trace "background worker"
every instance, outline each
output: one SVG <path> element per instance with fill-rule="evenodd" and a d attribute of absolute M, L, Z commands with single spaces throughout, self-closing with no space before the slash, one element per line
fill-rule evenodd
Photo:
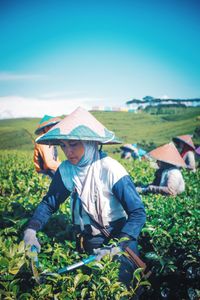
<path fill-rule="evenodd" d="M 134 152 L 132 151 L 137 151 L 137 149 L 130 144 L 125 144 L 119 148 L 122 150 L 121 153 L 121 158 L 124 159 L 132 160 L 133 158 L 132 153 Z"/>
<path fill-rule="evenodd" d="M 192 135 L 183 135 L 175 137 L 174 136 L 173 140 L 177 147 L 179 151 L 181 156 L 185 162 L 187 169 L 188 169 L 195 172 L 196 171 L 195 152 L 195 148 L 194 144 L 192 140 Z"/>
<path fill-rule="evenodd" d="M 35 143 L 34 150 L 34 163 L 35 169 L 38 174 L 42 174 L 47 175 L 52 178 L 53 178 L 54 175 L 61 162 L 59 160 L 56 146 L 48 145 L 41 145 L 37 143 Z M 38 127 L 35 132 L 36 135 L 41 135 L 46 133 L 55 125 L 62 120 L 59 118 L 46 115 L 40 120 Z"/>
<path fill-rule="evenodd" d="M 144 206 L 131 178 L 122 165 L 98 149 L 99 144 L 115 144 L 120 142 L 112 132 L 107 129 L 88 112 L 81 108 L 78 108 L 56 125 L 46 134 L 40 137 L 37 142 L 47 144 L 59 144 L 67 158 L 59 167 L 50 185 L 49 190 L 46 195 L 38 206 L 25 231 L 24 240 L 26 245 L 34 245 L 38 248 L 41 248 L 36 236 L 36 232 L 42 229 L 52 214 L 58 210 L 60 204 L 63 203 L 70 195 L 71 201 L 71 208 L 72 220 L 77 237 L 76 242 L 78 251 L 90 254 L 94 252 L 98 255 L 99 259 L 106 254 L 115 255 L 122 251 L 123 247 L 127 246 L 138 255 L 137 239 L 145 222 L 146 217 Z M 119 280 L 130 287 L 133 277 L 133 273 L 137 266 L 123 254 L 119 258 L 120 262 Z M 128 240 L 123 243 L 121 243 L 116 247 L 104 247 L 113 238 L 122 238 L 123 236 Z"/>
<path fill-rule="evenodd" d="M 119 148 L 123 151 L 121 153 L 121 158 L 124 159 L 132 160 L 133 159 L 137 159 L 142 160 L 140 159 L 146 158 L 146 151 L 138 147 L 137 144 L 125 144 Z"/>
<path fill-rule="evenodd" d="M 146 186 L 136 188 L 139 193 L 156 193 L 154 194 L 160 193 L 166 195 L 171 195 L 175 196 L 185 191 L 185 184 L 180 168 L 186 167 L 185 163 L 178 151 L 173 143 L 169 143 L 159 147 L 149 152 L 149 156 L 157 160 L 158 169 L 155 173 L 155 177 L 154 181 L 150 184 Z"/>

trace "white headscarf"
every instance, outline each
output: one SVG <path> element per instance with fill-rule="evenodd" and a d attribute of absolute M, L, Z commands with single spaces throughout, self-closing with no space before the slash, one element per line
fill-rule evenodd
<path fill-rule="evenodd" d="M 73 182 L 84 209 L 91 218 L 102 225 L 104 225 L 102 220 L 101 197 L 101 192 L 102 188 L 101 187 L 102 183 L 100 181 L 99 176 L 101 169 L 101 163 L 100 156 L 98 148 L 98 142 L 88 141 L 82 141 L 85 150 L 84 154 L 78 164 L 74 165 L 70 164 L 71 166 L 71 173 Z M 92 226 L 94 233 L 98 234 L 100 231 Z"/>

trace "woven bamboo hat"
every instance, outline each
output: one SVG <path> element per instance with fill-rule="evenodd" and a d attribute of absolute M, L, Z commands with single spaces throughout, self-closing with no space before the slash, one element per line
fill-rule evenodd
<path fill-rule="evenodd" d="M 124 144 L 124 145 L 119 148 L 126 151 L 135 151 L 138 149 L 131 144 Z"/>
<path fill-rule="evenodd" d="M 164 162 L 180 167 L 186 167 L 185 163 L 183 159 L 180 155 L 177 149 L 173 143 L 169 143 L 159 147 L 149 152 L 149 155 L 153 158 L 160 161 Z"/>
<path fill-rule="evenodd" d="M 174 136 L 173 140 L 176 144 L 176 142 L 180 142 L 180 141 L 188 145 L 194 150 L 195 150 L 195 148 L 194 144 L 192 140 L 192 135 L 183 135 L 175 137 Z"/>
<path fill-rule="evenodd" d="M 121 141 L 116 137 L 114 133 L 106 128 L 90 113 L 84 109 L 79 106 L 77 109 L 67 116 L 51 129 L 48 132 L 37 139 L 36 142 L 40 144 L 49 144 L 58 145 L 60 142 L 60 140 L 75 140 L 92 141 L 96 141 L 102 144 L 112 144 L 121 143 Z"/>
<path fill-rule="evenodd" d="M 42 133 L 43 133 L 43 129 L 45 129 L 47 127 L 52 126 L 56 124 L 61 121 L 61 119 L 57 117 L 53 117 L 48 115 L 44 115 L 44 116 L 40 121 L 38 127 L 35 131 L 35 134 L 38 135 Z"/>

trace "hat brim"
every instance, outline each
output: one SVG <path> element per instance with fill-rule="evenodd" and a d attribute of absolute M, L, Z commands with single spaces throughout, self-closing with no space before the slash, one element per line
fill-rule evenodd
<path fill-rule="evenodd" d="M 113 135 L 109 137 L 107 135 L 105 138 L 101 137 L 99 137 L 95 134 L 96 135 L 84 135 L 84 137 L 81 133 L 79 134 L 73 134 L 75 135 L 69 134 L 70 135 L 62 134 L 60 133 L 59 128 L 55 128 L 57 129 L 53 129 L 45 134 L 41 136 L 36 139 L 36 142 L 40 144 L 53 145 L 59 145 L 63 139 L 64 140 L 69 141 L 69 140 L 92 141 L 97 142 L 100 144 L 120 144 L 122 143 L 119 139 L 115 137 L 113 139 Z"/>
<path fill-rule="evenodd" d="M 56 124 L 60 122 L 58 121 L 54 121 L 56 122 L 51 122 L 46 125 L 40 127 L 35 130 L 35 134 L 37 135 L 41 135 L 40 134 L 44 132 L 42 131 L 46 128 L 56 125 Z"/>
<path fill-rule="evenodd" d="M 67 140 L 65 141 L 74 140 L 87 141 L 91 141 L 98 142 L 100 144 L 105 144 L 110 145 L 115 144 L 119 144 L 123 143 L 119 140 L 115 140 L 117 139 L 110 141 L 106 141 L 108 140 L 103 141 L 102 139 L 91 139 L 89 136 L 88 138 L 86 137 L 80 139 L 78 136 L 71 136 L 67 137 L 66 135 L 60 135 L 59 138 L 57 137 L 49 139 L 44 139 L 46 138 L 41 139 L 41 138 L 36 139 L 36 142 L 40 144 L 49 145 L 59 145 L 61 144 L 61 140 Z"/>

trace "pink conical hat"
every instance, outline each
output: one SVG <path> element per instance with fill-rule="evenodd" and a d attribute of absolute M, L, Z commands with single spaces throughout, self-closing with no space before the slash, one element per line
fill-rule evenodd
<path fill-rule="evenodd" d="M 195 150 L 195 147 L 192 140 L 192 135 L 183 135 L 175 137 L 173 139 L 174 142 L 181 141 L 186 144 L 190 146 L 191 148 Z"/>
<path fill-rule="evenodd" d="M 155 159 L 161 161 L 177 166 L 182 167 L 186 167 L 185 163 L 183 159 L 180 155 L 177 149 L 173 143 L 169 143 L 159 147 L 149 152 L 149 155 Z"/>
<path fill-rule="evenodd" d="M 102 125 L 93 115 L 84 109 L 79 106 L 77 109 L 67 116 L 60 122 L 51 129 L 48 132 L 37 139 L 36 142 L 42 144 L 53 144 L 55 145 L 60 143 L 60 140 L 79 140 L 92 141 L 96 141 L 103 144 L 110 144 L 121 143 L 115 136 L 115 134 Z"/>

